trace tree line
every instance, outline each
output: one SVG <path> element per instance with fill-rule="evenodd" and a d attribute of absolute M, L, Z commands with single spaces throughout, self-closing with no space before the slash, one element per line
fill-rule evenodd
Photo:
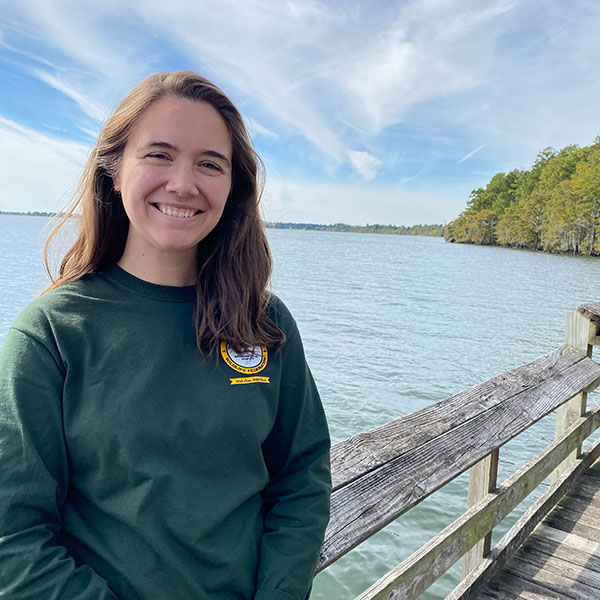
<path fill-rule="evenodd" d="M 600 135 L 592 145 L 581 148 L 573 144 L 557 151 L 549 147 L 541 151 L 530 170 L 515 170 L 494 175 L 485 188 L 479 188 L 471 192 L 466 209 L 445 227 L 444 238 L 451 242 L 506 246 L 520 248 L 591 255 L 600 255 Z"/>
<path fill-rule="evenodd" d="M 438 237 L 443 237 L 444 225 L 422 225 L 404 226 L 371 224 L 354 226 L 342 223 L 338 223 L 329 225 L 304 223 L 266 222 L 266 227 L 276 229 L 289 229 L 312 230 L 343 232 L 366 233 L 394 234 L 401 235 L 414 235 Z"/>
<path fill-rule="evenodd" d="M 367 233 L 372 233 L 442 237 L 444 233 L 444 225 L 440 224 L 430 225 L 425 225 L 419 224 L 411 226 L 382 225 L 378 224 L 368 224 L 364 226 L 355 226 L 342 223 L 338 223 L 329 225 L 305 223 L 281 222 L 265 222 L 266 228 L 281 229 L 289 229 L 312 230 L 344 232 Z M 26 212 L 16 211 L 4 211 L 0 210 L 0 215 L 42 216 L 49 217 L 55 216 L 58 213 L 33 211 Z"/>
<path fill-rule="evenodd" d="M 55 212 L 33 211 L 24 212 L 16 211 L 4 211 L 0 210 L 0 215 L 9 215 L 30 216 L 54 217 L 57 214 Z"/>

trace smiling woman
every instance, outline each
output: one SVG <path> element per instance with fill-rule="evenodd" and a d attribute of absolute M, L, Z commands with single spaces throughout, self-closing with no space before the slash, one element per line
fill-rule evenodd
<path fill-rule="evenodd" d="M 0 596 L 22 599 L 119 600 L 181 599 L 304 600 L 308 595 L 329 512 L 329 436 L 321 403 L 306 361 L 295 322 L 281 301 L 266 291 L 272 262 L 259 212 L 259 160 L 249 142 L 241 116 L 223 91 L 193 72 L 150 76 L 128 95 L 102 129 L 73 201 L 54 233 L 79 209 L 79 234 L 48 291 L 26 308 L 10 330 L 0 355 Z"/>
<path fill-rule="evenodd" d="M 217 110 L 207 103 L 192 101 L 184 98 L 168 97 L 155 101 L 141 116 L 133 128 L 124 150 L 120 165 L 115 177 L 115 190 L 122 195 L 123 206 L 130 224 L 125 250 L 118 264 L 128 272 L 154 283 L 179 285 L 195 283 L 197 270 L 197 246 L 215 227 L 221 218 L 231 187 L 231 142 L 227 126 Z"/>

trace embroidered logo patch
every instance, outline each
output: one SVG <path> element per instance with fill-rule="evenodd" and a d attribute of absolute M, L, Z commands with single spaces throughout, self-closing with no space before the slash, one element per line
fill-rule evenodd
<path fill-rule="evenodd" d="M 220 350 L 222 357 L 228 366 L 238 372 L 247 375 L 253 375 L 260 372 L 266 367 L 268 359 L 268 352 L 266 346 L 255 346 L 247 352 L 242 354 L 236 353 L 224 340 L 220 345 Z"/>
<path fill-rule="evenodd" d="M 256 383 L 270 383 L 269 377 L 255 376 L 251 376 L 253 377 L 230 378 L 231 385 L 236 385 Z"/>

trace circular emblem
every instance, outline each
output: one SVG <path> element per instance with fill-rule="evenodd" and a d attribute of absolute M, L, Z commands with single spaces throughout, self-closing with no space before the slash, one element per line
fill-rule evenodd
<path fill-rule="evenodd" d="M 238 372 L 245 374 L 254 374 L 263 370 L 267 364 L 268 354 L 266 346 L 256 346 L 252 348 L 247 352 L 242 354 L 235 352 L 224 340 L 220 346 L 221 355 L 228 366 Z"/>

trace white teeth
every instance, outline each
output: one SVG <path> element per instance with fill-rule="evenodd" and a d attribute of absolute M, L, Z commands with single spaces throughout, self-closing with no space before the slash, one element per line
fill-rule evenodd
<path fill-rule="evenodd" d="M 175 216 L 181 218 L 189 218 L 194 216 L 196 211 L 192 210 L 173 209 L 170 207 L 158 206 L 159 210 L 164 214 L 170 216 Z"/>

